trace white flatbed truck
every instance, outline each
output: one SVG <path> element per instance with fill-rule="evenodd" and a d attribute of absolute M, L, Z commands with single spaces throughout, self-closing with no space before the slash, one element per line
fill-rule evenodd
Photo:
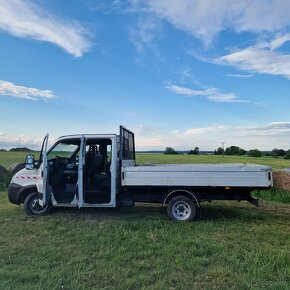
<path fill-rule="evenodd" d="M 246 164 L 190 164 L 168 165 L 136 165 L 135 156 L 135 146 L 134 133 L 120 125 L 120 134 L 77 135 L 61 136 L 51 148 L 47 151 L 48 135 L 44 138 L 39 160 L 35 160 L 32 154 L 27 155 L 25 168 L 14 175 L 8 189 L 8 196 L 11 203 L 18 204 L 24 203 L 24 208 L 27 215 L 42 215 L 47 213 L 51 207 L 102 207 L 133 206 L 135 202 L 160 203 L 167 207 L 168 216 L 172 219 L 178 221 L 190 221 L 200 216 L 201 202 L 216 200 L 246 200 L 258 207 L 258 200 L 250 195 L 254 189 L 269 189 L 272 185 L 272 170 L 269 166 Z"/>

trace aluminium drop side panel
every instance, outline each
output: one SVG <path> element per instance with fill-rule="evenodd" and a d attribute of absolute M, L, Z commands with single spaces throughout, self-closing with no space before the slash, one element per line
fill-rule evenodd
<path fill-rule="evenodd" d="M 126 167 L 122 168 L 123 175 L 122 186 L 188 186 L 196 187 L 218 186 L 247 187 L 269 187 L 272 185 L 272 181 L 269 177 L 269 171 L 271 176 L 271 170 L 269 167 L 260 165 L 238 164 L 182 164 L 178 165 L 164 165 L 148 166 Z"/>

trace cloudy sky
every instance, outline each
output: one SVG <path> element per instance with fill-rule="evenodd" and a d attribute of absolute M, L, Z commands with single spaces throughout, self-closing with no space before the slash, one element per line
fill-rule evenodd
<path fill-rule="evenodd" d="M 237 145 L 246 149 L 255 148 L 268 151 L 275 147 L 290 149 L 290 0 L 178 0 L 130 0 L 126 1 L 90 0 L 0 0 L 0 148 L 8 148 L 16 146 L 28 146 L 37 150 L 44 135 L 49 132 L 52 140 L 61 135 L 76 133 L 117 133 L 120 123 L 136 132 L 137 150 L 164 149 L 167 145 L 179 149 L 188 149 L 197 146 L 202 150 L 216 149 L 224 141 L 226 146 Z"/>

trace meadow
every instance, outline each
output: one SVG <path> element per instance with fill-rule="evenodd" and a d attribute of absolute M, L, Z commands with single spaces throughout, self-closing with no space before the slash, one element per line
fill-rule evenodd
<path fill-rule="evenodd" d="M 290 204 L 270 201 L 261 196 L 260 208 L 256 208 L 246 202 L 225 201 L 221 202 L 203 203 L 202 218 L 191 223 L 175 223 L 167 218 L 166 209 L 158 205 L 139 204 L 131 208 L 103 209 L 54 209 L 50 215 L 34 218 L 24 216 L 23 207 L 10 204 L 7 199 L 7 190 L 0 191 L 0 289 L 229 289 L 290 289 Z M 290 168 L 289 160 L 269 158 L 207 156 L 189 156 L 185 155 L 167 156 L 160 154 L 137 154 L 137 163 L 199 163 L 222 162 L 249 162 L 270 165 L 275 169 Z M 8 167 L 11 163 L 23 161 L 26 153 L 14 153 L 0 152 L 0 164 Z"/>
<path fill-rule="evenodd" d="M 174 164 L 191 163 L 248 163 L 266 165 L 271 166 L 273 170 L 277 170 L 286 168 L 290 168 L 290 160 L 280 158 L 266 157 L 260 157 L 238 156 L 234 156 L 224 155 L 226 156 L 218 155 L 189 155 L 185 154 L 181 155 L 171 155 L 148 153 L 137 153 L 136 158 L 138 164 L 148 163 L 152 163 L 152 164 L 156 163 L 163 164 L 170 163 Z"/>
<path fill-rule="evenodd" d="M 271 166 L 273 170 L 283 169 L 286 168 L 290 168 L 290 160 L 286 160 L 281 158 L 265 157 L 234 156 L 210 155 L 189 155 L 185 154 L 181 155 L 167 155 L 155 153 L 137 153 L 136 158 L 137 164 L 154 164 L 170 163 L 174 164 L 181 163 L 252 163 L 266 165 Z M 0 165 L 1 165 L 7 168 L 12 164 L 18 162 L 24 162 L 27 152 L 0 152 Z M 39 157 L 39 152 L 28 152 L 34 154 L 36 159 Z"/>

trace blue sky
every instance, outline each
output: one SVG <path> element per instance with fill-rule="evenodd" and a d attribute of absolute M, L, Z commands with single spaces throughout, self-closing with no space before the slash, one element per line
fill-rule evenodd
<path fill-rule="evenodd" d="M 290 149 L 290 100 L 289 96 L 290 68 L 290 0 L 275 0 L 243 1 L 225 0 L 213 1 L 179 0 L 148 0 L 108 1 L 86 0 L 8 0 L 0 0 L 0 148 L 8 148 L 16 146 L 27 146 L 38 149 L 44 135 L 49 132 L 52 140 L 61 135 L 77 133 L 117 133 L 120 123 L 136 132 L 137 150 L 164 149 L 167 145 L 179 149 L 188 149 L 197 146 L 202 150 L 215 149 L 225 142 L 225 146 L 237 145 L 246 149 L 257 148 L 263 150 L 270 150 L 276 147 Z"/>

